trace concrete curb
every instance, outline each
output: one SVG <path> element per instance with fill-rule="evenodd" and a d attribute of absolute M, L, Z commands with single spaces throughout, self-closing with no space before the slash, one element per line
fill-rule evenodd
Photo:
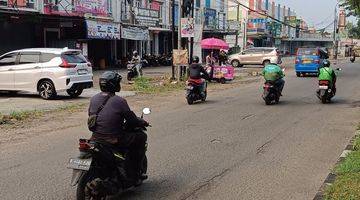
<path fill-rule="evenodd" d="M 336 179 L 336 174 L 330 172 L 321 186 L 318 191 L 313 200 L 324 200 L 324 197 L 326 188 L 334 183 Z M 356 138 L 360 136 L 360 131 L 356 131 L 355 134 L 356 135 L 352 137 L 349 143 L 339 157 L 339 158 L 335 165 L 336 166 L 343 162 L 348 154 L 352 152 L 353 150 L 353 144 Z"/>

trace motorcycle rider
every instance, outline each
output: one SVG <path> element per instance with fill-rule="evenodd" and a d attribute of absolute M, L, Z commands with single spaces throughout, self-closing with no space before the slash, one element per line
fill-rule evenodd
<path fill-rule="evenodd" d="M 283 78 L 285 75 L 282 70 L 277 64 L 272 64 L 272 63 L 265 66 L 262 72 L 262 76 L 263 75 L 266 82 L 272 82 L 281 94 L 285 84 L 285 82 Z"/>
<path fill-rule="evenodd" d="M 194 56 L 193 61 L 189 68 L 189 74 L 190 80 L 191 80 L 197 83 L 201 84 L 201 88 L 202 94 L 205 90 L 205 86 L 206 82 L 201 78 L 206 78 L 204 79 L 208 80 L 210 79 L 209 75 L 199 62 L 199 58 L 198 56 Z"/>
<path fill-rule="evenodd" d="M 136 69 L 139 76 L 142 76 L 142 69 L 141 58 L 137 51 L 135 51 L 133 52 L 133 56 L 131 62 L 131 63 L 135 64 Z"/>
<path fill-rule="evenodd" d="M 120 82 L 122 78 L 117 72 L 107 71 L 100 76 L 99 83 L 101 92 L 92 97 L 90 101 L 90 105 L 88 110 L 89 116 L 90 116 L 97 112 L 100 106 L 104 108 L 97 114 L 96 123 L 91 139 L 105 141 L 115 145 L 121 148 L 127 148 L 129 151 L 128 157 L 129 161 L 129 166 L 127 166 L 129 173 L 130 180 L 136 185 L 140 184 L 140 182 L 148 177 L 144 174 L 140 174 L 142 163 L 145 157 L 147 135 L 142 131 L 126 131 L 125 129 L 133 130 L 133 128 L 140 127 L 146 127 L 150 125 L 144 120 L 137 117 L 133 111 L 129 107 L 126 100 L 121 97 L 116 95 L 115 92 L 120 92 L 121 89 Z"/>
<path fill-rule="evenodd" d="M 336 74 L 334 70 L 329 66 L 331 65 L 330 61 L 326 60 L 324 60 L 320 66 L 318 70 L 318 80 L 320 81 L 322 80 L 326 80 L 330 82 L 330 89 L 332 89 L 334 96 L 336 93 Z M 319 91 L 320 90 L 316 91 L 319 92 Z"/>

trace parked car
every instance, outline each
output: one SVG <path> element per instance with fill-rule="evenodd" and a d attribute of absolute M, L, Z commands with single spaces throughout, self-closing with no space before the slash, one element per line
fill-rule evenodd
<path fill-rule="evenodd" d="M 296 74 L 298 77 L 304 74 L 308 73 L 312 73 L 316 74 L 318 73 L 318 69 L 323 60 L 323 59 L 327 59 L 329 58 L 328 53 L 324 50 L 320 48 L 299 48 L 297 51 L 295 61 L 295 68 Z"/>
<path fill-rule="evenodd" d="M 270 63 L 274 63 L 279 64 L 281 63 L 281 59 L 280 54 L 277 48 L 273 47 L 254 47 L 245 50 L 239 53 L 235 54 L 229 56 L 229 64 L 230 62 L 233 67 L 241 67 L 244 65 L 262 65 L 264 66 Z"/>
<path fill-rule="evenodd" d="M 83 90 L 93 86 L 93 77 L 91 64 L 87 60 L 81 53 L 80 51 L 66 48 L 62 49 L 38 48 L 36 49 L 24 49 L 10 52 L 0 56 L 0 90 L 4 91 L 19 92 L 17 91 L 36 92 L 44 99 L 52 99 L 60 92 L 66 91 L 71 97 L 77 97 L 82 94 Z"/>

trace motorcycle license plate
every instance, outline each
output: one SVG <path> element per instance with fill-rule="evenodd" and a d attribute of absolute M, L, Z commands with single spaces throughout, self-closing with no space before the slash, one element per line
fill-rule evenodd
<path fill-rule="evenodd" d="M 192 86 L 187 86 L 186 88 L 190 90 L 193 90 L 194 87 Z"/>
<path fill-rule="evenodd" d="M 83 170 L 88 171 L 90 168 L 92 161 L 91 157 L 90 159 L 83 159 L 75 158 L 71 158 L 69 161 L 68 168 L 73 169 Z"/>
<path fill-rule="evenodd" d="M 319 89 L 328 89 L 328 86 L 319 86 Z"/>

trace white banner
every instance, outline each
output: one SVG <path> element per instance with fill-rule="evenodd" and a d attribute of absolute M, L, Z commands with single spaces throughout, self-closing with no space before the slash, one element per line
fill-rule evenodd
<path fill-rule="evenodd" d="M 120 34 L 120 25 L 115 23 L 108 22 L 94 21 L 90 20 L 86 20 L 87 28 L 87 32 L 88 38 L 95 39 L 121 39 Z"/>
<path fill-rule="evenodd" d="M 150 39 L 149 32 L 149 31 L 150 30 L 137 27 L 122 27 L 121 30 L 121 37 L 125 39 L 132 40 L 146 41 Z"/>

